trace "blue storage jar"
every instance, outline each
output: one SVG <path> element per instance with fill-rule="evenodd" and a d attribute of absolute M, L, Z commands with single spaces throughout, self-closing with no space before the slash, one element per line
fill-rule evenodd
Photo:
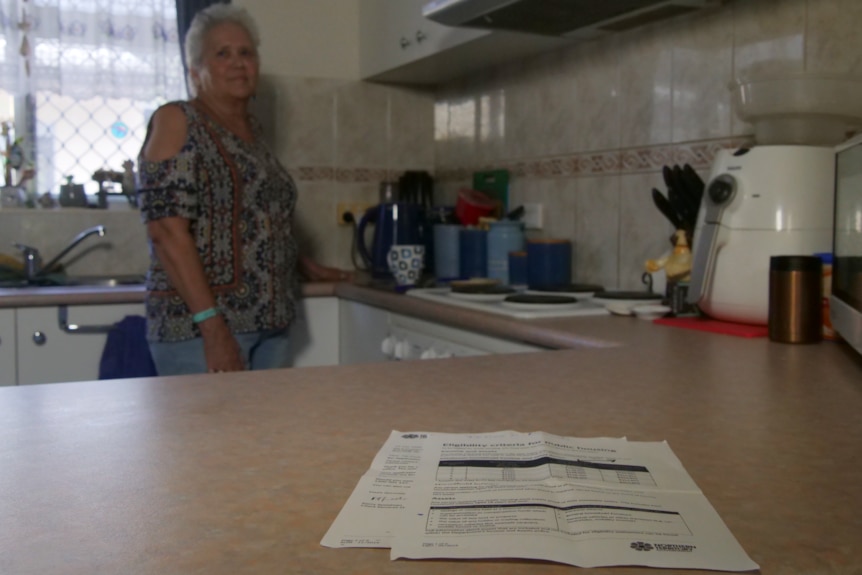
<path fill-rule="evenodd" d="M 487 241 L 487 278 L 500 280 L 504 284 L 510 284 L 509 269 L 509 253 L 524 250 L 524 227 L 522 221 L 502 220 L 490 223 Z"/>

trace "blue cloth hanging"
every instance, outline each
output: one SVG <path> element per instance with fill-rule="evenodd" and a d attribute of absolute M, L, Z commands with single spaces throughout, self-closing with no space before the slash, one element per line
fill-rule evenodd
<path fill-rule="evenodd" d="M 141 316 L 126 316 L 112 328 L 108 334 L 107 339 L 100 362 L 99 375 L 100 380 L 156 376 L 157 372 L 149 348 L 146 338 L 146 319 Z"/>

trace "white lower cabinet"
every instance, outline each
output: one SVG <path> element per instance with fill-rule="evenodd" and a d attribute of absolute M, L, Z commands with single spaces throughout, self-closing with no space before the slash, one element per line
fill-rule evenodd
<path fill-rule="evenodd" d="M 107 329 L 128 315 L 144 315 L 144 303 L 134 304 L 87 305 L 16 308 L 17 368 L 17 381 L 18 385 L 94 380 L 98 379 L 99 365 L 107 337 Z M 106 328 L 100 333 L 88 333 L 91 327 Z M 65 309 L 65 322 L 61 321 Z"/>
<path fill-rule="evenodd" d="M 369 305 L 347 300 L 340 300 L 339 304 L 340 308 L 340 365 L 346 365 L 379 362 L 388 360 L 381 348 L 382 341 L 389 335 L 389 312 Z"/>
<path fill-rule="evenodd" d="M 306 297 L 297 301 L 297 316 L 290 329 L 289 335 L 290 357 L 290 366 L 299 367 L 338 365 L 339 361 L 339 312 L 338 297 Z"/>
<path fill-rule="evenodd" d="M 17 358 L 15 328 L 15 309 L 0 309 L 0 386 L 16 385 L 17 379 Z"/>

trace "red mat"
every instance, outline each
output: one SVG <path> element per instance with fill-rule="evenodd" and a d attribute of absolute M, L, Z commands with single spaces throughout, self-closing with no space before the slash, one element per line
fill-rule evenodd
<path fill-rule="evenodd" d="M 707 318 L 691 317 L 679 317 L 675 318 L 658 318 L 653 321 L 657 324 L 709 332 L 749 338 L 768 336 L 768 326 L 751 325 L 727 322 Z"/>

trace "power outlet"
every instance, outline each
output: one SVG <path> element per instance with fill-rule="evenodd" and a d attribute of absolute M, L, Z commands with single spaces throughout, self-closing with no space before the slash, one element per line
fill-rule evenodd
<path fill-rule="evenodd" d="M 543 205 L 538 203 L 524 203 L 524 213 L 523 220 L 526 229 L 537 230 L 543 229 Z"/>
<path fill-rule="evenodd" d="M 336 220 L 339 225 L 347 225 L 351 222 L 345 219 L 345 214 L 349 213 L 352 214 L 354 222 L 358 222 L 370 206 L 370 204 L 365 202 L 338 202 L 336 209 Z"/>

